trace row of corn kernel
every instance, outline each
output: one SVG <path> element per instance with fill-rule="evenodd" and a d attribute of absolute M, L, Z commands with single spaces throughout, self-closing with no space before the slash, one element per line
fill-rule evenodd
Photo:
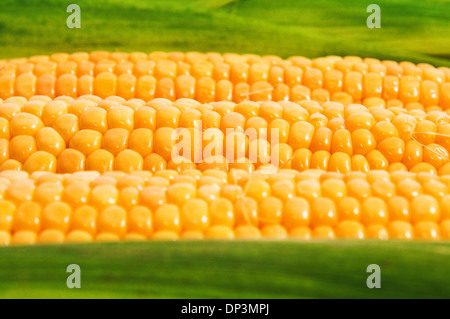
<path fill-rule="evenodd" d="M 374 95 L 379 97 L 384 86 L 387 95 L 396 94 L 395 89 L 403 75 L 388 75 L 383 72 L 378 72 L 371 70 L 367 72 L 359 72 L 348 69 L 342 71 L 330 68 L 323 71 L 314 67 L 303 67 L 287 64 L 281 66 L 259 63 L 251 64 L 216 64 L 206 61 L 199 61 L 191 66 L 185 67 L 172 61 L 160 61 L 156 62 L 144 60 L 133 63 L 126 61 L 117 63 L 112 60 L 101 60 L 96 64 L 89 62 L 77 64 L 71 61 L 58 64 L 51 62 L 43 62 L 36 65 L 32 63 L 24 63 L 20 64 L 12 63 L 3 66 L 0 71 L 0 75 L 16 77 L 22 74 L 33 74 L 38 78 L 43 75 L 52 75 L 58 77 L 69 74 L 79 77 L 86 75 L 96 76 L 104 72 L 114 73 L 117 77 L 124 74 L 133 75 L 138 78 L 145 75 L 151 75 L 159 80 L 163 78 L 175 78 L 182 75 L 191 75 L 197 80 L 204 77 L 212 78 L 216 81 L 229 80 L 235 84 L 240 83 L 247 83 L 251 84 L 262 81 L 267 81 L 273 86 L 284 84 L 291 86 L 304 83 L 307 87 L 316 88 L 325 88 L 331 93 L 342 91 L 343 86 L 352 86 L 352 82 L 360 80 L 362 85 L 368 84 L 363 93 L 367 97 Z M 438 84 L 449 82 L 444 71 L 428 67 L 424 72 L 423 81 L 429 81 Z M 423 76 L 411 75 L 403 76 L 421 80 Z"/>
<path fill-rule="evenodd" d="M 319 226 L 314 228 L 306 227 L 299 227 L 288 231 L 282 225 L 272 225 L 259 229 L 253 226 L 239 226 L 234 229 L 228 226 L 217 225 L 209 227 L 205 232 L 185 230 L 180 233 L 169 231 L 158 231 L 145 234 L 134 232 L 128 232 L 122 237 L 110 231 L 93 235 L 86 231 L 80 230 L 71 230 L 66 233 L 60 230 L 50 229 L 37 232 L 25 230 L 16 232 L 12 234 L 6 231 L 0 230 L 0 246 L 17 245 L 51 244 L 100 242 L 129 241 L 164 240 L 199 240 L 203 239 L 218 240 L 256 240 L 260 239 L 275 240 L 291 239 L 296 240 L 308 240 L 317 239 L 321 240 L 346 239 L 376 239 L 385 240 L 389 239 L 402 240 L 450 240 L 450 220 L 446 219 L 440 223 L 430 222 L 421 222 L 413 226 L 409 222 L 399 221 L 391 222 L 387 225 L 370 225 L 365 227 L 359 222 L 350 220 L 339 222 L 335 227 L 327 226 Z M 124 210 L 119 207 L 102 210 L 101 217 L 108 218 L 108 214 L 114 213 L 123 214 Z M 144 208 L 138 207 L 133 210 L 133 215 L 140 214 L 152 215 Z M 77 214 L 94 212 L 88 207 L 78 209 Z M 128 223 L 137 223 L 131 219 Z"/>
<path fill-rule="evenodd" d="M 122 96 L 126 99 L 139 98 L 147 101 L 155 97 L 167 98 L 173 100 L 180 98 L 194 98 L 205 103 L 213 101 L 231 100 L 238 102 L 247 99 L 258 101 L 272 100 L 277 101 L 288 100 L 295 101 L 310 99 L 324 102 L 332 100 L 348 104 L 353 102 L 362 103 L 368 106 L 387 102 L 404 105 L 410 108 L 422 109 L 430 107 L 438 107 L 442 109 L 448 109 L 450 104 L 450 82 L 439 84 L 430 80 L 421 81 L 412 76 L 407 76 L 395 81 L 382 81 L 381 76 L 378 80 L 373 78 L 371 73 L 363 77 L 358 73 L 354 72 L 348 73 L 345 77 L 344 85 L 338 89 L 332 89 L 326 85 L 314 85 L 305 79 L 303 85 L 299 83 L 288 84 L 263 81 L 258 81 L 251 84 L 233 82 L 226 79 L 216 81 L 210 77 L 202 77 L 196 80 L 192 75 L 180 75 L 175 78 L 165 77 L 158 80 L 151 75 L 145 75 L 138 77 L 128 73 L 118 76 L 110 72 L 103 72 L 95 76 L 85 74 L 79 78 L 72 74 L 64 74 L 57 78 L 51 74 L 45 74 L 39 77 L 29 73 L 23 73 L 16 78 L 6 75 L 0 77 L 0 98 L 6 99 L 11 96 L 24 96 L 28 98 L 36 94 L 41 95 L 46 95 L 51 97 L 65 95 L 75 97 L 88 94 L 95 94 L 104 98 L 114 95 Z"/>
<path fill-rule="evenodd" d="M 292 125 L 299 121 L 309 121 L 316 128 L 327 126 L 333 130 L 348 127 L 350 131 L 362 128 L 371 129 L 376 122 L 385 121 L 395 123 L 400 134 L 404 139 L 411 135 L 410 131 L 418 122 L 427 121 L 427 129 L 418 129 L 418 139 L 425 144 L 437 140 L 445 140 L 433 133 L 445 133 L 445 128 L 449 121 L 449 113 L 436 110 L 428 112 L 416 109 L 410 110 L 395 106 L 385 108 L 381 106 L 366 107 L 355 104 L 346 107 L 342 104 L 337 102 L 329 102 L 320 104 L 314 101 L 284 102 L 262 102 L 244 101 L 237 104 L 229 102 L 214 102 L 207 104 L 202 104 L 198 101 L 187 99 L 180 99 L 175 102 L 164 99 L 155 99 L 147 102 L 137 99 L 127 101 L 114 95 L 103 100 L 99 97 L 90 95 L 81 97 L 75 100 L 66 96 L 58 97 L 53 100 L 44 96 L 33 96 L 29 101 L 22 97 L 13 97 L 1 102 L 0 117 L 10 121 L 16 114 L 23 112 L 31 114 L 41 119 L 46 126 L 50 126 L 62 115 L 69 113 L 80 118 L 81 129 L 93 129 L 103 133 L 109 128 L 124 128 L 130 130 L 134 128 L 148 128 L 152 130 L 162 127 L 195 127 L 194 122 L 202 119 L 203 129 L 212 127 L 221 128 L 244 126 L 243 122 L 258 118 L 266 123 L 259 129 L 265 128 L 275 120 L 282 119 Z M 3 128 L 3 137 L 8 138 L 7 128 Z M 230 116 L 229 120 L 222 122 L 223 116 Z M 402 120 L 410 124 L 402 127 Z M 238 120 L 237 124 L 233 124 L 234 120 Z"/>
<path fill-rule="evenodd" d="M 359 154 L 351 155 L 341 152 L 330 153 L 326 151 L 320 151 L 312 152 L 307 149 L 299 149 L 292 153 L 282 153 L 285 149 L 290 150 L 288 144 L 280 144 L 272 148 L 272 156 L 280 158 L 276 160 L 270 161 L 270 156 L 259 158 L 255 161 L 252 157 L 241 157 L 236 160 L 229 160 L 226 156 L 218 155 L 207 157 L 202 162 L 196 163 L 184 156 L 178 156 L 168 160 L 157 153 L 151 153 L 143 158 L 138 152 L 128 149 L 121 151 L 115 156 L 108 151 L 101 149 L 95 151 L 86 156 L 76 149 L 68 148 L 62 151 L 58 157 L 44 151 L 37 151 L 33 153 L 23 162 L 13 158 L 5 159 L 0 166 L 0 171 L 11 170 L 23 170 L 28 172 L 43 171 L 65 173 L 69 173 L 87 170 L 96 170 L 102 172 L 117 170 L 124 172 L 139 171 L 158 171 L 166 168 L 178 171 L 197 168 L 202 171 L 213 168 L 226 171 L 234 168 L 241 169 L 251 172 L 259 170 L 272 170 L 278 167 L 285 168 L 291 168 L 301 172 L 307 169 L 319 169 L 327 171 L 344 173 L 352 171 L 361 172 L 368 172 L 375 169 L 382 169 L 390 172 L 399 171 L 408 171 L 406 165 L 401 162 L 389 163 L 380 151 L 374 150 L 365 156 Z M 427 172 L 437 175 L 448 175 L 450 168 L 448 162 L 437 169 L 431 164 L 427 162 L 422 162 L 410 167 L 409 172 Z"/>
<path fill-rule="evenodd" d="M 331 169 L 344 172 L 352 169 L 366 171 L 370 169 L 386 169 L 390 164 L 403 162 L 407 167 L 396 165 L 396 169 L 406 169 L 435 171 L 445 165 L 443 172 L 448 171 L 448 137 L 433 134 L 440 126 L 448 128 L 448 117 L 428 117 L 438 122 L 439 126 L 430 120 L 417 119 L 412 115 L 399 114 L 390 121 L 382 120 L 376 121 L 366 108 L 360 105 L 351 105 L 344 110 L 343 105 L 338 103 L 323 104 L 323 117 L 309 116 L 309 122 L 301 120 L 309 115 L 304 108 L 294 103 L 285 104 L 286 108 L 277 103 L 265 102 L 260 104 L 247 102 L 236 105 L 229 103 L 225 105 L 241 112 L 223 111 L 223 103 L 214 104 L 224 117 L 216 112 L 215 126 L 206 120 L 203 135 L 214 132 L 220 140 L 213 143 L 218 146 L 215 155 L 223 155 L 222 151 L 233 147 L 245 151 L 240 155 L 249 158 L 249 150 L 263 148 L 262 154 L 270 155 L 270 142 L 265 144 L 264 140 L 271 140 L 271 129 L 276 129 L 280 166 L 287 164 L 299 170 L 310 168 L 319 168 L 327 170 L 331 160 Z M 27 171 L 44 170 L 67 172 L 85 169 L 85 161 L 88 169 L 117 170 L 145 169 L 144 158 L 154 150 L 167 161 L 171 160 L 172 150 L 177 142 L 173 137 L 173 129 L 180 127 L 195 127 L 195 120 L 201 121 L 201 111 L 193 112 L 191 107 L 199 104 L 187 103 L 182 113 L 168 101 L 153 101 L 149 104 L 158 110 L 137 104 L 136 117 L 131 107 L 116 105 L 107 111 L 88 100 L 78 101 L 76 110 L 87 108 L 79 117 L 67 114 L 68 106 L 61 98 L 46 104 L 40 100 L 23 103 L 22 110 L 30 110 L 41 117 L 25 112 L 19 112 L 19 105 L 9 103 L 3 104 L 1 125 L 2 163 L 7 161 L 2 169 L 21 168 L 21 164 L 39 150 L 24 167 Z M 256 141 L 246 139 L 243 130 L 251 128 L 258 133 Z M 234 129 L 237 141 L 226 139 L 228 128 Z M 292 121 L 281 119 L 286 111 L 297 116 Z M 61 168 L 57 169 L 56 157 L 62 153 Z M 189 160 L 193 161 L 196 150 L 192 150 Z M 41 108 L 42 112 L 36 111 L 36 102 Z M 114 165 L 114 157 L 120 153 L 119 157 Z M 194 143 L 191 148 L 202 149 Z M 227 157 L 228 163 L 236 158 Z M 247 121 L 242 113 L 250 117 Z M 134 126 L 135 118 L 138 126 Z M 350 158 L 355 154 L 360 156 Z"/>
<path fill-rule="evenodd" d="M 367 107 L 357 104 L 347 105 L 337 102 L 331 102 L 319 103 L 315 101 L 303 100 L 296 103 L 285 101 L 276 102 L 268 101 L 244 101 L 237 103 L 223 101 L 206 104 L 190 99 L 180 99 L 174 102 L 169 100 L 160 98 L 151 100 L 146 103 L 139 99 L 126 100 L 117 96 L 110 96 L 103 100 L 99 96 L 87 95 L 76 99 L 66 96 L 61 96 L 54 99 L 44 96 L 33 96 L 28 100 L 23 97 L 12 97 L 0 102 L 1 107 L 1 117 L 9 119 L 18 112 L 26 112 L 37 116 L 43 120 L 46 125 L 54 120 L 58 115 L 70 113 L 80 117 L 83 112 L 96 106 L 108 111 L 117 106 L 123 105 L 136 111 L 144 105 L 152 108 L 156 111 L 163 107 L 172 106 L 178 109 L 173 120 L 165 119 L 158 126 L 155 122 L 155 114 L 148 114 L 151 128 L 157 128 L 166 125 L 174 128 L 183 123 L 187 125 L 189 121 L 198 120 L 195 114 L 204 114 L 211 110 L 221 116 L 231 112 L 241 113 L 246 119 L 259 116 L 269 123 L 275 119 L 284 119 L 292 124 L 299 120 L 306 120 L 314 115 L 318 117 L 317 122 L 327 122 L 331 120 L 338 122 L 335 118 L 343 118 L 355 112 L 368 111 L 376 121 L 392 121 L 396 115 L 410 114 L 419 120 L 430 120 L 437 124 L 448 124 L 449 112 L 436 109 L 427 111 L 419 109 L 408 109 L 400 106 L 378 105 Z M 188 110 L 195 113 L 189 116 L 179 113 Z"/>
<path fill-rule="evenodd" d="M 133 62 L 124 61 L 126 66 L 116 66 L 115 60 L 100 60 L 95 67 L 91 61 L 92 69 L 79 73 L 78 77 L 90 76 L 81 81 L 80 88 L 85 89 L 77 94 L 79 95 L 92 93 L 93 77 L 105 72 L 111 74 L 115 71 L 117 76 L 125 75 L 116 81 L 120 89 L 122 81 L 126 89 L 118 94 L 129 98 L 133 92 L 129 89 L 130 83 L 134 83 L 141 98 L 150 94 L 145 92 L 149 84 L 164 79 L 162 87 L 173 87 L 163 93 L 170 97 L 176 88 L 175 78 L 182 76 L 182 82 L 191 82 L 191 91 L 196 78 L 200 82 L 198 86 L 209 93 L 204 98 L 214 98 L 214 84 L 222 80 L 230 80 L 233 85 L 248 83 L 257 84 L 255 89 L 247 85 L 240 85 L 237 91 L 266 92 L 274 91 L 273 96 L 268 95 L 275 100 L 281 100 L 289 97 L 289 88 L 303 84 L 291 93 L 291 101 L 296 97 L 294 93 L 311 90 L 317 98 L 324 99 L 330 98 L 358 102 L 367 98 L 382 97 L 387 100 L 400 98 L 405 104 L 421 102 L 425 107 L 438 104 L 447 105 L 449 101 L 448 94 L 449 87 L 446 75 L 448 68 L 436 69 L 424 63 L 419 67 L 403 61 L 398 67 L 402 70 L 414 68 L 423 72 L 406 72 L 402 78 L 403 72 L 385 76 L 387 69 L 391 69 L 395 62 L 389 61 L 378 62 L 371 58 L 366 65 L 369 72 L 361 71 L 352 71 L 347 67 L 356 63 L 335 57 L 315 59 L 310 65 L 301 60 L 300 66 L 292 65 L 291 61 L 281 68 L 279 63 L 274 65 L 257 63 L 249 65 L 236 62 L 227 68 L 214 68 L 213 64 L 202 58 L 198 62 L 193 64 L 192 72 L 185 68 L 178 72 L 176 63 L 171 60 L 159 60 L 155 67 L 155 62 L 141 59 L 136 66 L 136 70 L 132 71 Z M 76 81 L 69 75 L 75 76 L 75 71 L 58 71 L 58 81 L 55 77 L 57 64 L 43 60 L 44 65 L 35 72 L 38 77 L 45 75 L 38 84 L 38 94 L 54 95 L 56 86 L 56 95 L 65 94 L 69 95 L 76 94 Z M 24 93 L 21 89 L 15 94 L 29 94 L 30 82 L 36 82 L 36 77 L 30 76 L 35 64 L 31 63 L 17 64 L 24 66 L 17 75 L 25 74 L 17 87 L 24 87 Z M 16 70 L 11 74 L 3 67 L 4 96 L 8 96 L 14 89 L 14 78 Z M 217 95 L 217 100 L 223 100 L 230 95 L 228 91 Z M 228 81 L 220 83 L 218 92 L 224 87 L 229 88 Z M 268 99 L 266 94 L 256 94 L 255 98 Z M 145 76 L 142 85 L 136 85 L 141 76 Z M 221 69 L 220 75 L 216 75 L 215 69 Z M 200 93 L 197 98 L 203 98 Z M 11 65 L 16 66 L 17 61 Z M 265 89 L 255 90 L 261 87 Z M 185 94 L 191 94 L 188 90 Z"/>
<path fill-rule="evenodd" d="M 424 173 L 419 174 L 400 172 L 373 171 L 369 173 L 332 174 L 315 171 L 300 173 L 290 170 L 281 170 L 275 174 L 251 174 L 238 170 L 228 172 L 209 170 L 202 172 L 195 170 L 187 170 L 179 174 L 174 171 L 166 170 L 152 174 L 148 172 L 127 174 L 115 172 L 100 175 L 97 171 L 62 175 L 36 172 L 29 176 L 23 172 L 6 171 L 0 173 L 0 244 L 26 244 L 51 242 L 134 239 L 143 240 L 147 239 L 206 238 L 228 239 L 235 238 L 335 238 L 362 238 L 429 239 L 450 238 L 450 176 L 439 177 Z"/>
<path fill-rule="evenodd" d="M 264 65 L 279 66 L 285 69 L 291 66 L 299 66 L 303 72 L 312 68 L 325 72 L 331 70 L 336 70 L 345 74 L 352 71 L 356 71 L 364 74 L 371 73 L 383 75 L 391 75 L 399 77 L 410 75 L 416 76 L 421 79 L 439 82 L 449 82 L 449 75 L 450 69 L 446 67 L 435 68 L 431 65 L 426 63 L 420 63 L 416 65 L 410 62 L 381 61 L 373 58 L 364 58 L 350 56 L 344 57 L 332 56 L 310 59 L 303 57 L 294 56 L 284 60 L 276 56 L 266 56 L 262 57 L 252 54 L 246 54 L 242 55 L 226 53 L 222 55 L 215 53 L 202 54 L 197 52 L 189 52 L 185 54 L 180 52 L 153 52 L 148 54 L 136 52 L 131 54 L 119 52 L 94 51 L 90 53 L 80 52 L 72 54 L 60 53 L 49 56 L 35 56 L 28 59 L 24 58 L 5 61 L 0 61 L 0 67 L 9 68 L 16 74 L 16 69 L 24 64 L 23 71 L 35 71 L 39 75 L 46 73 L 60 74 L 71 73 L 75 74 L 72 63 L 91 62 L 92 66 L 78 76 L 87 74 L 94 75 L 93 69 L 99 63 L 103 63 L 107 67 L 101 67 L 95 74 L 99 73 L 103 70 L 111 70 L 111 63 L 114 67 L 118 64 L 123 63 L 119 70 L 127 70 L 127 63 L 136 64 L 140 62 L 148 63 L 146 68 L 150 69 L 151 73 L 147 71 L 142 74 L 138 73 L 137 75 L 152 74 L 154 69 L 164 77 L 165 73 L 174 76 L 177 66 L 174 62 L 189 70 L 192 66 L 193 75 L 197 77 L 210 76 L 212 66 L 227 65 L 226 73 L 231 66 L 240 66 L 245 70 L 252 72 L 249 68 L 256 65 L 253 71 L 257 75 L 256 80 L 269 78 L 265 75 L 268 68 Z M 62 68 L 52 63 L 63 64 Z M 245 74 L 239 78 L 247 78 Z M 169 69 L 168 73 L 165 69 Z"/>

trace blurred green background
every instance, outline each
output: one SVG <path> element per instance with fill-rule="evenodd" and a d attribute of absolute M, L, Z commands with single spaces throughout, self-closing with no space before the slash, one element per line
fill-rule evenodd
<path fill-rule="evenodd" d="M 446 243 L 365 240 L 361 241 L 261 241 L 192 241 L 124 243 L 104 243 L 0 248 L 0 298 L 249 298 L 450 298 L 450 278 L 448 274 L 450 263 L 450 245 Z M 70 274 L 65 271 L 70 264 L 79 264 L 81 271 L 81 289 L 67 289 L 66 281 Z M 381 289 L 369 289 L 365 283 L 369 275 L 366 268 L 373 263 L 380 266 Z"/>
<path fill-rule="evenodd" d="M 381 8 L 381 29 L 369 29 L 365 24 L 370 13 L 365 12 L 372 0 L 349 0 L 343 1 L 321 0 L 287 0 L 283 1 L 265 0 L 109 0 L 100 1 L 80 0 L 63 1 L 59 0 L 3 0 L 0 5 L 0 58 L 8 58 L 60 52 L 90 51 L 99 49 L 113 51 L 184 51 L 252 53 L 265 55 L 273 54 L 285 57 L 296 55 L 315 57 L 327 55 L 351 55 L 418 62 L 428 62 L 438 66 L 450 66 L 450 0 L 380 0 L 376 2 Z M 81 29 L 69 29 L 66 25 L 66 8 L 71 3 L 77 3 L 81 9 Z"/>

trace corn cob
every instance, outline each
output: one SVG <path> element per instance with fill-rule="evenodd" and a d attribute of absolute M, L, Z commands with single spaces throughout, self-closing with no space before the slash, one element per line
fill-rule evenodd
<path fill-rule="evenodd" d="M 310 60 L 299 56 L 283 60 L 277 57 L 210 53 L 111 53 L 100 51 L 91 53 L 59 54 L 0 62 L 0 244 L 27 244 L 65 241 L 227 238 L 393 238 L 450 239 L 450 220 L 448 192 L 450 171 L 449 68 L 435 68 L 430 65 L 335 56 Z"/>
<path fill-rule="evenodd" d="M 331 101 L 340 102 L 344 104 L 357 103 L 367 106 L 403 106 L 407 109 L 436 110 L 448 110 L 450 106 L 450 69 L 445 67 L 436 68 L 428 64 L 421 63 L 417 65 L 407 62 L 384 61 L 368 58 L 330 56 L 311 60 L 303 57 L 292 57 L 286 60 L 271 56 L 225 54 L 221 55 L 213 53 L 205 54 L 190 52 L 185 54 L 177 52 L 156 54 L 108 52 L 98 51 L 90 53 L 58 54 L 50 56 L 37 56 L 26 59 L 16 59 L 3 62 L 0 66 L 0 98 L 5 99 L 11 96 L 23 96 L 28 98 L 36 94 L 53 97 L 63 95 L 74 97 L 90 94 L 94 94 L 104 98 L 115 95 L 128 99 L 138 98 L 146 101 L 156 98 L 166 98 L 173 101 L 180 98 L 194 98 L 203 103 L 228 100 L 238 103 L 246 99 L 257 101 L 276 101 L 289 100 L 295 102 L 306 99 L 310 99 L 322 102 Z"/>

